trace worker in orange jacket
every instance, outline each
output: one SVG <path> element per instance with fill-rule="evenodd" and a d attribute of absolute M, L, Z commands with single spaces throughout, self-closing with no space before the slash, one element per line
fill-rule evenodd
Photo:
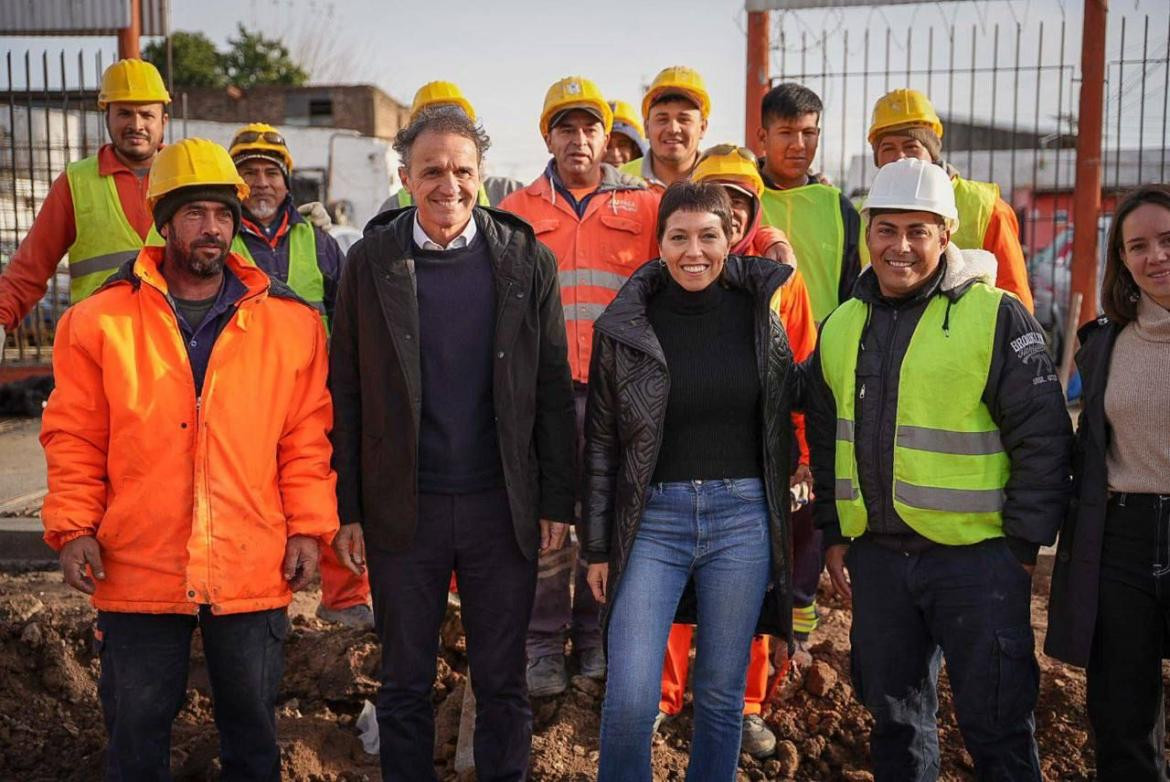
<path fill-rule="evenodd" d="M 632 272 L 658 254 L 655 226 L 659 197 L 637 178 L 625 176 L 603 161 L 613 122 L 612 110 L 593 81 L 575 76 L 556 81 L 547 92 L 540 120 L 540 131 L 552 158 L 543 173 L 531 184 L 509 195 L 499 206 L 529 221 L 538 239 L 551 249 L 557 260 L 577 415 L 577 452 L 580 456 L 585 399 L 595 319 L 602 313 Z M 574 544 L 540 557 L 536 597 L 528 634 L 528 688 L 531 696 L 544 697 L 564 692 L 568 682 L 564 654 L 566 628 L 572 627 L 573 645 L 581 674 L 600 679 L 606 672 L 599 625 L 599 609 L 584 579 L 585 567 Z M 570 584 L 577 569 L 576 588 L 570 601 Z"/>
<path fill-rule="evenodd" d="M 3 353 L 4 332 L 14 330 L 44 295 L 61 259 L 68 254 L 71 303 L 75 303 L 94 291 L 149 240 L 161 245 L 161 239 L 152 233 L 152 220 L 146 201 L 150 166 L 162 144 L 168 119 L 167 108 L 171 98 L 158 71 L 152 64 L 134 58 L 115 62 L 104 71 L 97 106 L 104 114 L 110 142 L 100 147 L 96 155 L 74 162 L 54 181 L 28 233 L 0 275 L 0 359 Z"/>
<path fill-rule="evenodd" d="M 733 218 L 732 254 L 767 257 L 784 247 L 785 262 L 794 263 L 795 259 L 784 233 L 779 229 L 761 224 L 760 198 L 764 188 L 753 152 L 730 144 L 710 148 L 704 152 L 691 176 L 694 181 L 723 185 L 731 199 Z M 770 755 L 775 751 L 776 737 L 762 720 L 762 705 L 769 695 L 770 670 L 769 639 L 763 635 L 753 638 L 744 700 L 744 720 L 740 749 L 756 758 Z M 798 269 L 780 290 L 774 305 L 786 331 L 795 361 L 805 361 L 815 349 L 817 331 L 807 287 Z M 689 656 L 694 626 L 674 623 L 669 637 L 664 662 L 658 724 L 678 714 L 682 708 L 690 660 Z M 808 450 L 802 414 L 793 414 L 794 429 L 799 449 L 800 472 L 793 477 L 793 483 L 810 480 Z M 799 630 L 799 614 L 794 619 L 794 629 Z"/>
<path fill-rule="evenodd" d="M 280 768 L 274 718 L 291 592 L 303 588 L 315 575 L 319 543 L 329 543 L 338 526 L 328 430 L 332 420 L 324 329 L 317 311 L 228 248 L 240 224 L 240 198 L 248 192 L 225 149 L 209 141 L 189 138 L 164 149 L 154 161 L 148 198 L 164 247 L 145 247 L 95 294 L 66 311 L 58 327 L 53 354 L 56 385 L 44 413 L 41 441 L 46 452 L 49 490 L 42 508 L 46 542 L 58 551 L 66 584 L 93 596 L 101 665 L 99 692 L 109 736 L 107 776 L 112 779 L 168 778 L 171 723 L 184 703 L 192 632 L 199 627 L 210 676 L 224 778 L 279 780 Z"/>
<path fill-rule="evenodd" d="M 1026 262 L 1020 240 L 1018 220 L 1014 211 L 1001 197 L 998 184 L 964 179 L 955 168 L 941 160 L 943 125 L 928 97 L 917 90 L 898 88 L 879 98 L 874 107 L 868 137 L 877 167 L 905 157 L 916 158 L 943 166 L 951 180 L 959 213 L 958 228 L 950 238 L 960 249 L 985 249 L 996 257 L 998 269 L 995 286 L 1015 295 L 1030 313 L 1034 311 L 1034 302 L 1029 283 Z"/>

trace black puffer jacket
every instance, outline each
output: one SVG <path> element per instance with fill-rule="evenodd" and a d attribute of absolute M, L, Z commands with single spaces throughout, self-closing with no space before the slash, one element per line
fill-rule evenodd
<path fill-rule="evenodd" d="M 1051 586 L 1045 654 L 1083 668 L 1088 664 L 1097 619 L 1101 561 L 1108 499 L 1106 456 L 1112 434 L 1105 413 L 1105 395 L 1112 354 L 1121 326 L 1102 318 L 1082 327 L 1079 332 L 1081 346 L 1075 358 L 1083 385 L 1083 407 L 1080 415 L 1073 458 L 1074 500 L 1060 535 Z"/>
<path fill-rule="evenodd" d="M 360 523 L 368 545 L 396 553 L 411 548 L 418 519 L 418 450 L 422 397 L 418 301 L 415 288 L 412 233 L 415 207 L 382 212 L 367 225 L 363 239 L 351 247 L 341 282 L 331 342 L 329 384 L 334 404 L 333 465 L 337 473 L 338 508 L 342 523 Z M 540 518 L 567 522 L 572 519 L 574 412 L 563 315 L 554 259 L 526 222 L 508 212 L 478 207 L 473 211 L 477 229 L 484 234 L 494 265 L 496 318 L 492 390 L 501 460 L 517 543 L 527 557 L 537 556 Z"/>
<path fill-rule="evenodd" d="M 583 516 L 583 547 L 589 563 L 609 562 L 608 607 L 620 594 L 622 574 L 636 538 L 660 448 L 670 382 L 662 348 L 647 317 L 647 304 L 664 284 L 664 273 L 656 259 L 636 271 L 596 323 L 587 407 L 584 474 L 586 498 Z M 722 279 L 729 288 L 748 291 L 755 302 L 757 364 L 760 370 L 763 429 L 764 481 L 770 512 L 772 579 L 756 631 L 791 639 L 791 588 L 789 508 L 789 477 L 793 462 L 790 404 L 793 383 L 792 356 L 783 326 L 768 302 L 791 273 L 791 268 L 765 259 L 729 256 Z M 693 604 L 684 598 L 677 621 L 694 622 Z"/>
<path fill-rule="evenodd" d="M 1070 494 L 1071 426 L 1058 379 L 1046 349 L 1042 329 L 1016 298 L 1006 294 L 999 305 L 991 364 L 982 397 L 999 429 L 1003 446 L 1011 461 L 1011 473 L 1004 491 L 1003 528 L 1010 547 L 1021 562 L 1034 563 L 1038 546 L 1052 544 L 1064 518 Z M 869 390 L 867 402 L 856 401 L 856 434 L 859 478 L 868 516 L 867 534 L 917 536 L 895 512 L 891 490 L 900 370 L 913 333 L 928 303 L 936 296 L 946 296 L 954 307 L 961 307 L 963 294 L 976 282 L 994 279 L 994 257 L 984 251 L 959 251 L 951 244 L 935 276 L 919 293 L 906 300 L 892 301 L 882 297 L 872 267 L 863 272 L 854 289 L 854 297 L 868 304 L 870 314 L 857 364 L 858 393 Z M 810 360 L 806 376 L 806 417 L 814 482 L 814 522 L 825 531 L 825 546 L 848 542 L 841 533 L 834 500 L 837 413 L 834 399 L 823 378 L 819 349 Z"/>

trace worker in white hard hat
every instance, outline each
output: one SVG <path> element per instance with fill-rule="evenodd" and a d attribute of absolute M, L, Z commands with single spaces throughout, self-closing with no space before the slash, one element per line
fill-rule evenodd
<path fill-rule="evenodd" d="M 851 640 L 855 692 L 874 717 L 870 748 L 876 781 L 935 779 L 939 770 L 936 685 L 941 661 L 946 660 L 960 730 L 979 779 L 1041 780 L 1032 717 L 1039 689 L 1030 612 L 1031 578 L 1038 547 L 1054 543 L 1070 499 L 1071 426 L 1041 328 L 1017 298 L 994 287 L 995 259 L 985 250 L 959 251 L 950 239 L 958 224 L 954 191 L 944 170 L 926 161 L 906 158 L 879 169 L 863 211 L 872 265 L 861 274 L 850 298 L 825 319 L 816 353 L 807 368 L 807 425 L 814 479 L 814 515 L 825 536 L 827 566 L 835 591 L 853 601 Z"/>

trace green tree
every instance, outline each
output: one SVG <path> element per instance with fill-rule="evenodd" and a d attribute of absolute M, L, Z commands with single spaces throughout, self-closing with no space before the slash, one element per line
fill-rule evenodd
<path fill-rule="evenodd" d="M 278 39 L 265 38 L 261 32 L 250 32 L 240 23 L 237 27 L 238 38 L 228 38 L 229 51 L 222 56 L 222 69 L 229 83 L 246 89 L 259 85 L 279 85 L 300 86 L 309 80 L 309 73 L 293 60 L 287 47 Z"/>
<path fill-rule="evenodd" d="M 220 87 L 227 83 L 222 62 L 223 56 L 207 36 L 198 32 L 181 32 L 171 34 L 172 56 L 174 67 L 174 85 L 178 87 Z M 166 39 L 148 44 L 143 51 L 144 59 L 155 65 L 167 80 Z"/>

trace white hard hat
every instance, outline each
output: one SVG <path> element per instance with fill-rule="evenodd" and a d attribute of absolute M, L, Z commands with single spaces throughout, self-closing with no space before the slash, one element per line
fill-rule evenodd
<path fill-rule="evenodd" d="M 958 216 L 952 183 L 946 173 L 940 166 L 915 158 L 903 158 L 881 167 L 877 172 L 862 210 L 863 218 L 868 219 L 870 210 L 883 209 L 929 212 L 943 217 L 946 228 L 952 232 L 958 228 Z"/>

